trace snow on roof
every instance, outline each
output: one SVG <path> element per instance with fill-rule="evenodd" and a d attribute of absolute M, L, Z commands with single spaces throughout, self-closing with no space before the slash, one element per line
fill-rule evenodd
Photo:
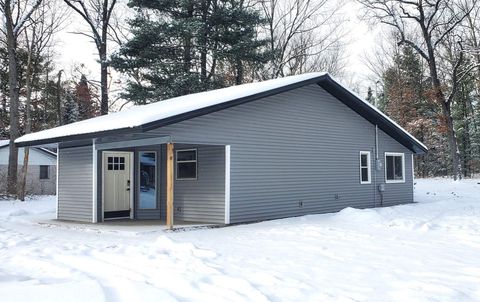
<path fill-rule="evenodd" d="M 300 75 L 292 76 L 260 82 L 251 83 L 177 97 L 147 105 L 135 106 L 123 111 L 118 112 L 81 121 L 25 135 L 17 139 L 16 143 L 49 139 L 60 137 L 127 128 L 131 128 L 184 113 L 230 101 L 236 99 L 253 95 L 324 75 L 327 73 L 309 73 Z"/>
<path fill-rule="evenodd" d="M 99 132 L 136 127 L 182 114 L 254 95 L 287 86 L 321 77 L 327 75 L 335 82 L 383 117 L 400 130 L 419 145 L 428 150 L 426 146 L 374 106 L 344 86 L 338 81 L 330 76 L 326 73 L 317 72 L 291 76 L 260 82 L 256 82 L 177 97 L 162 101 L 146 105 L 134 106 L 126 110 L 77 122 L 70 124 L 25 135 L 15 140 L 16 143 L 46 140 L 75 135 L 89 134 Z"/>
<path fill-rule="evenodd" d="M 47 153 L 48 155 L 56 157 L 57 155 L 56 153 L 52 151 L 45 148 L 35 148 L 43 151 Z M 5 147 L 9 145 L 9 141 L 8 139 L 6 140 L 0 140 L 0 148 L 1 148 Z"/>

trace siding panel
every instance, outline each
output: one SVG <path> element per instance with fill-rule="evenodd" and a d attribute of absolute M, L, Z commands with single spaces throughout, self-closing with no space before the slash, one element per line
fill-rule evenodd
<path fill-rule="evenodd" d="M 188 145 L 175 145 L 175 150 L 197 148 L 197 180 L 175 180 L 174 187 L 174 211 L 175 218 L 186 221 L 190 221 L 214 223 L 224 223 L 225 203 L 225 183 L 224 178 L 225 172 L 225 146 Z"/>
<path fill-rule="evenodd" d="M 92 170 L 93 159 L 92 152 L 92 146 L 83 146 L 85 147 L 64 148 L 59 149 L 59 181 L 58 204 L 58 218 L 61 219 L 87 222 L 91 222 L 93 217 L 92 210 L 93 183 Z"/>
<path fill-rule="evenodd" d="M 374 162 L 375 126 L 356 113 L 317 85 L 311 85 L 294 90 L 150 131 L 160 135 L 171 135 L 175 143 L 231 144 L 231 223 L 286 217 L 298 215 L 336 211 L 349 206 L 363 208 L 378 205 L 375 180 L 371 184 L 361 185 L 359 181 L 359 151 L 371 151 L 373 167 Z M 405 152 L 407 178 L 405 185 L 387 184 L 387 190 L 384 195 L 384 205 L 412 202 L 412 193 L 410 151 L 385 134 L 379 141 L 381 161 L 385 147 L 394 152 Z M 384 181 L 383 171 L 376 172 L 372 167 L 372 176 L 378 181 Z M 181 202 L 175 199 L 175 207 Z"/>

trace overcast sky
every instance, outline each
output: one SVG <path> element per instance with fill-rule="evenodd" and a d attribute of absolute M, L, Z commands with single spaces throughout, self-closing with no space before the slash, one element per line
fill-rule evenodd
<path fill-rule="evenodd" d="M 365 96 L 367 87 L 366 80 L 369 73 L 362 61 L 362 57 L 367 53 L 371 52 L 375 44 L 375 39 L 380 31 L 376 28 L 371 28 L 363 21 L 359 18 L 360 5 L 353 1 L 348 0 L 342 10 L 347 20 L 344 25 L 348 32 L 348 39 L 350 42 L 346 50 L 348 59 L 347 70 L 348 76 L 344 79 L 340 79 L 350 86 L 354 84 L 360 87 L 350 87 L 357 89 L 362 96 Z M 59 34 L 56 60 L 59 65 L 68 72 L 74 64 L 85 64 L 86 68 L 91 71 L 91 76 L 96 77 L 98 74 L 99 67 L 96 61 L 98 57 L 94 44 L 87 37 L 70 33 L 85 28 L 84 24 L 81 19 L 72 13 L 69 21 L 69 25 Z"/>

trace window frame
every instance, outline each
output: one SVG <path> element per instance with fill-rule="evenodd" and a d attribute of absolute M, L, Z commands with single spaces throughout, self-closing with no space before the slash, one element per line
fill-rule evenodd
<path fill-rule="evenodd" d="M 369 151 L 360 151 L 359 154 L 359 160 L 360 184 L 371 184 L 372 179 L 371 178 L 371 152 Z M 362 169 L 363 169 L 366 168 L 368 169 L 368 181 L 363 181 L 362 176 Z M 362 155 L 367 155 L 367 166 L 362 166 Z"/>
<path fill-rule="evenodd" d="M 404 153 L 394 152 L 385 152 L 385 158 L 384 156 L 385 164 L 385 171 L 384 169 L 385 175 L 385 182 L 388 183 L 404 183 L 406 182 L 405 175 L 405 155 Z M 399 157 L 403 158 L 402 159 L 402 179 L 396 180 L 397 179 L 389 180 L 388 177 L 387 168 L 388 170 L 387 158 L 388 156 Z"/>
<path fill-rule="evenodd" d="M 39 165 L 39 179 L 42 180 L 49 180 L 51 178 L 50 175 L 50 166 L 48 165 Z M 42 175 L 42 167 L 46 167 L 47 175 L 47 177 L 43 178 Z"/>
<path fill-rule="evenodd" d="M 181 181 L 193 181 L 198 179 L 198 152 L 197 148 L 191 148 L 189 149 L 183 149 L 175 150 L 175 179 Z M 178 171 L 179 163 L 193 163 L 191 162 L 195 162 L 195 177 L 193 178 L 187 178 L 183 177 L 179 178 Z M 178 153 L 181 152 L 185 152 L 187 151 L 194 151 L 195 153 L 195 160 L 185 160 L 179 161 L 178 158 Z"/>

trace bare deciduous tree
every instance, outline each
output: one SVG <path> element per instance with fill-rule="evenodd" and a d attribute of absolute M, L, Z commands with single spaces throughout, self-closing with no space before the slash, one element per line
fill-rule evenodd
<path fill-rule="evenodd" d="M 35 67 L 42 56 L 46 56 L 52 51 L 51 48 L 53 45 L 53 38 L 56 33 L 62 29 L 62 26 L 68 15 L 62 10 L 58 8 L 56 1 L 42 2 L 34 13 L 30 17 L 23 34 L 25 46 L 27 53 L 27 63 L 25 75 L 25 133 L 31 133 L 31 111 L 32 83 L 38 75 Z M 23 201 L 25 197 L 26 177 L 27 177 L 29 156 L 29 148 L 25 146 L 22 169 L 17 189 L 18 198 Z"/>
<path fill-rule="evenodd" d="M 4 16 L 4 21 L 3 31 L 8 52 L 9 70 L 9 78 L 8 83 L 9 87 L 10 131 L 9 162 L 8 167 L 7 194 L 16 195 L 18 160 L 18 148 L 15 147 L 14 142 L 19 135 L 19 105 L 20 85 L 18 75 L 18 62 L 17 53 L 18 39 L 25 27 L 29 19 L 42 2 L 42 0 L 28 1 L 22 1 L 0 0 L 0 9 Z"/>
<path fill-rule="evenodd" d="M 101 102 L 100 107 L 100 113 L 103 115 L 108 113 L 109 104 L 108 99 L 108 70 L 107 47 L 107 42 L 111 37 L 109 33 L 111 29 L 110 23 L 117 0 L 63 0 L 66 4 L 82 17 L 82 19 L 86 22 L 90 29 L 90 33 L 82 32 L 77 33 L 87 36 L 93 40 L 97 49 L 99 57 L 100 69 Z"/>
<path fill-rule="evenodd" d="M 291 74 L 295 74 L 317 70 L 326 70 L 335 74 L 343 69 L 340 58 L 342 54 L 342 39 L 345 35 L 340 26 L 341 19 L 338 13 L 341 4 L 332 4 L 332 1 L 322 0 L 264 0 L 260 1 L 267 23 L 265 31 L 271 41 L 269 46 L 272 57 L 268 70 L 268 74 L 263 75 L 264 78 L 274 78 Z"/>
<path fill-rule="evenodd" d="M 433 94 L 437 102 L 441 107 L 447 131 L 452 162 L 452 166 L 454 179 L 461 179 L 462 171 L 457 139 L 454 127 L 451 109 L 452 103 L 458 84 L 468 70 L 460 70 L 464 59 L 464 52 L 457 52 L 451 75 L 451 85 L 447 85 L 442 79 L 439 73 L 439 50 L 447 37 L 453 34 L 455 30 L 470 14 L 471 8 L 461 9 L 453 1 L 443 0 L 422 1 L 398 0 L 358 0 L 365 8 L 365 16 L 393 28 L 398 36 L 398 44 L 411 47 L 427 62 L 430 76 Z"/>

